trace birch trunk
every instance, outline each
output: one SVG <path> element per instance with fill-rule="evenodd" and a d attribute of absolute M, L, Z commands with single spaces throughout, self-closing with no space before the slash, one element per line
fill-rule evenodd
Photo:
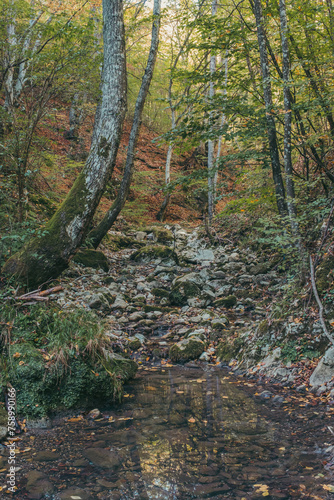
<path fill-rule="evenodd" d="M 208 140 L 208 161 L 207 159 L 208 167 L 208 222 L 210 226 L 213 218 L 214 213 L 215 201 L 214 199 L 215 195 L 215 172 L 214 174 L 215 166 L 214 156 L 215 142 L 212 140 Z M 214 82 L 212 81 L 212 77 L 216 70 L 216 56 L 213 54 L 211 54 L 210 61 L 210 72 L 211 80 L 209 86 L 209 102 L 212 107 L 213 102 L 213 98 L 215 94 Z M 212 0 L 212 10 L 211 12 L 212 16 L 216 16 L 217 12 L 217 0 Z M 214 112 L 210 110 L 209 119 L 210 126 L 214 125 L 212 124 L 213 120 Z"/>
<path fill-rule="evenodd" d="M 254 13 L 256 21 L 257 32 L 262 76 L 264 97 L 266 112 L 267 131 L 269 146 L 272 168 L 273 178 L 275 187 L 276 201 L 278 209 L 280 215 L 285 215 L 287 210 L 285 199 L 285 191 L 282 177 L 280 164 L 275 121 L 272 112 L 273 106 L 271 84 L 271 79 L 263 22 L 261 0 L 254 0 Z"/>
<path fill-rule="evenodd" d="M 283 63 L 282 67 L 283 79 L 284 111 L 284 158 L 287 200 L 287 206 L 292 230 L 295 235 L 298 231 L 298 227 L 296 219 L 295 192 L 293 176 L 291 149 L 291 140 L 292 104 L 290 88 L 290 57 L 288 39 L 288 25 L 287 20 L 285 0 L 279 0 L 279 8 L 281 28 L 281 38 Z"/>
<path fill-rule="evenodd" d="M 25 245 L 23 249 L 6 262 L 3 270 L 5 274 L 14 276 L 29 287 L 36 287 L 50 279 L 58 276 L 67 266 L 70 259 L 81 244 L 86 234 L 105 187 L 114 167 L 126 110 L 126 70 L 125 43 L 122 0 L 103 0 L 104 36 L 104 63 L 100 117 L 95 123 L 91 149 L 85 167 L 78 177 L 63 203 L 41 233 Z"/>
<path fill-rule="evenodd" d="M 215 163 L 214 186 L 214 199 L 216 199 L 217 193 L 218 174 L 219 166 L 219 160 L 221 155 L 222 135 L 220 135 L 218 139 L 217 151 Z M 224 83 L 223 96 L 226 97 L 227 93 L 228 70 L 228 56 L 229 52 L 227 48 L 226 51 L 224 61 L 224 73 L 225 71 Z M 223 112 L 221 117 L 221 121 L 220 125 L 222 129 L 224 125 L 226 119 L 225 115 L 225 112 Z"/>
<path fill-rule="evenodd" d="M 135 155 L 135 150 L 137 145 L 143 109 L 152 78 L 158 50 L 159 40 L 160 20 L 161 0 L 154 0 L 153 14 L 154 18 L 152 28 L 151 44 L 146 67 L 137 99 L 135 107 L 134 117 L 129 139 L 126 163 L 123 176 L 120 187 L 118 191 L 116 199 L 112 206 L 98 226 L 89 233 L 89 238 L 94 248 L 97 248 L 102 240 L 114 223 L 125 204 L 129 191 L 133 174 Z"/>

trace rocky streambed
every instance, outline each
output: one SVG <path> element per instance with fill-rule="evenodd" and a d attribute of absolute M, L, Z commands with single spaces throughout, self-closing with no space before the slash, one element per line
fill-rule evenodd
<path fill-rule="evenodd" d="M 88 310 L 95 313 L 103 328 L 116 361 L 131 359 L 140 366 L 136 378 L 126 390 L 121 406 L 115 408 L 102 399 L 97 412 L 74 411 L 70 414 L 28 423 L 28 433 L 18 437 L 18 486 L 15 498 L 91 498 L 112 499 L 263 498 L 330 498 L 334 489 L 331 473 L 333 460 L 333 390 L 334 358 L 316 318 L 301 318 L 294 313 L 283 319 L 272 319 L 269 313 L 274 302 L 284 298 L 289 285 L 276 257 L 267 259 L 226 242 L 211 248 L 197 231 L 187 232 L 179 227 L 111 234 L 104 254 L 82 251 L 61 278 L 62 291 L 49 298 L 62 311 Z M 1 447 L 2 480 L 6 478 L 6 447 Z M 293 362 L 287 355 L 293 348 L 298 356 Z M 244 377 L 234 379 L 233 372 Z"/>

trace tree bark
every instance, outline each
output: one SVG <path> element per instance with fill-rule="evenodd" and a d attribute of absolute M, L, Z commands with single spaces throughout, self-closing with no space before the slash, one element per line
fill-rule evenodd
<path fill-rule="evenodd" d="M 135 107 L 133 122 L 130 134 L 126 162 L 123 176 L 117 196 L 112 206 L 98 226 L 90 232 L 88 237 L 94 248 L 97 248 L 102 240 L 114 223 L 125 204 L 130 187 L 134 169 L 135 151 L 137 145 L 143 109 L 152 78 L 158 50 L 159 40 L 160 20 L 161 0 L 154 0 L 153 15 L 154 16 L 152 28 L 151 44 L 146 67 L 137 99 Z"/>
<path fill-rule="evenodd" d="M 126 110 L 126 68 L 125 43 L 122 0 L 103 0 L 104 36 L 104 61 L 101 108 L 99 118 L 95 122 L 92 144 L 86 164 L 63 203 L 41 232 L 25 245 L 23 249 L 6 262 L 3 270 L 5 274 L 14 276 L 29 287 L 36 287 L 52 278 L 56 278 L 67 266 L 70 259 L 81 244 L 86 234 L 105 187 L 114 167 Z"/>
<path fill-rule="evenodd" d="M 208 157 L 207 161 L 208 165 L 208 223 L 210 227 L 212 221 L 214 213 L 215 203 L 215 165 L 214 156 L 215 142 L 209 138 L 208 143 Z M 209 87 L 209 102 L 212 107 L 213 104 L 213 100 L 215 93 L 215 87 L 212 78 L 216 70 L 216 55 L 212 53 L 210 57 L 210 73 L 211 79 Z M 212 0 L 211 13 L 213 17 L 217 15 L 217 0 Z M 210 110 L 209 118 L 209 122 L 210 126 L 213 126 L 213 120 L 214 112 Z"/>
<path fill-rule="evenodd" d="M 291 147 L 291 141 L 292 103 L 290 88 L 290 57 L 288 39 L 288 27 L 285 0 L 279 0 L 279 9 L 281 29 L 281 34 L 282 56 L 283 64 L 282 68 L 283 80 L 284 110 L 284 158 L 287 200 L 287 207 L 292 231 L 296 235 L 298 232 L 298 225 L 296 219 L 297 213 L 295 203 L 295 190 L 294 186 L 292 162 Z"/>
<path fill-rule="evenodd" d="M 267 131 L 272 168 L 273 178 L 275 186 L 276 201 L 278 209 L 280 215 L 285 215 L 287 211 L 285 200 L 285 191 L 282 177 L 280 164 L 275 121 L 272 110 L 273 110 L 272 92 L 271 85 L 271 79 L 263 22 L 261 0 L 254 0 L 253 8 L 256 21 L 258 43 L 259 47 L 260 59 L 263 85 L 263 89 L 266 112 Z"/>

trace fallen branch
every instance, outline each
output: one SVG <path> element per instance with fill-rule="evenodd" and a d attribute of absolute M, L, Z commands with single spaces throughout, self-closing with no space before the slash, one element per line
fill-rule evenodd
<path fill-rule="evenodd" d="M 333 336 L 329 333 L 324 320 L 323 313 L 323 306 L 318 294 L 317 287 L 316 289 L 315 275 L 314 266 L 311 254 L 310 256 L 310 262 L 311 280 L 313 292 L 317 303 L 319 308 L 319 316 L 322 327 L 325 334 L 332 344 L 334 345 L 334 340 Z"/>
<path fill-rule="evenodd" d="M 55 293 L 63 290 L 62 286 L 59 285 L 43 291 L 37 290 L 32 291 L 20 296 L 15 299 L 18 300 L 23 300 L 30 299 L 43 301 L 48 300 L 47 296 L 53 293 Z"/>

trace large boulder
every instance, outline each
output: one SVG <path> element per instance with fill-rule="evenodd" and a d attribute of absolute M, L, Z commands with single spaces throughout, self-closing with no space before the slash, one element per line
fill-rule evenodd
<path fill-rule="evenodd" d="M 38 500 L 44 498 L 50 498 L 54 490 L 54 486 L 49 480 L 47 476 L 42 472 L 37 470 L 30 470 L 27 475 L 27 482 L 26 489 L 28 494 L 27 498 L 34 499 Z"/>
<path fill-rule="evenodd" d="M 185 362 L 191 360 L 198 359 L 205 349 L 205 344 L 200 338 L 196 338 L 192 337 L 192 338 L 185 339 L 177 343 L 172 346 L 169 352 L 169 356 L 173 362 Z"/>
<path fill-rule="evenodd" d="M 334 376 L 334 347 L 330 347 L 325 353 L 315 369 L 312 374 L 309 381 L 311 387 L 316 388 L 321 386 L 325 384 L 331 380 Z"/>

